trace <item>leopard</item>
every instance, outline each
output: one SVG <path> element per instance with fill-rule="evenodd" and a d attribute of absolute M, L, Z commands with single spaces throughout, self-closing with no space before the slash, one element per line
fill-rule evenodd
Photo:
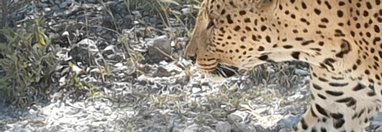
<path fill-rule="evenodd" d="M 185 51 L 185 56 L 195 60 L 196 68 L 206 74 L 214 73 L 225 67 L 232 67 L 241 70 L 248 70 L 261 64 L 294 61 L 309 63 L 309 89 L 311 98 L 302 117 L 294 127 L 294 131 L 300 132 L 304 131 L 317 132 L 358 132 L 365 131 L 379 111 L 382 103 L 382 39 L 382 0 L 377 0 L 202 0 L 195 21 L 195 25 Z"/>

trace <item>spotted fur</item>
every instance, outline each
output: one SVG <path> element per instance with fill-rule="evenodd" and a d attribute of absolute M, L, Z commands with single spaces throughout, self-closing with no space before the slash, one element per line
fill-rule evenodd
<path fill-rule="evenodd" d="M 242 69 L 250 68 L 257 65 L 269 62 L 278 62 L 294 60 L 308 62 L 311 68 L 311 76 L 310 87 L 313 99 L 307 112 L 296 127 L 295 131 L 328 132 L 337 131 L 356 132 L 363 131 L 379 110 L 382 99 L 381 95 L 382 71 L 382 0 L 376 0 L 204 0 L 201 6 L 194 31 L 186 52 L 187 55 L 196 57 L 196 63 L 199 69 L 209 72 L 216 70 L 219 65 L 233 66 Z"/>

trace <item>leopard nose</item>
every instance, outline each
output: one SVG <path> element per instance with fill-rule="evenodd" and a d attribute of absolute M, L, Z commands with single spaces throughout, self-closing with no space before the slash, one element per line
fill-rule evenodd
<path fill-rule="evenodd" d="M 192 63 L 195 64 L 196 62 L 196 60 L 197 56 L 195 55 L 193 56 L 188 56 L 185 58 L 192 60 Z"/>

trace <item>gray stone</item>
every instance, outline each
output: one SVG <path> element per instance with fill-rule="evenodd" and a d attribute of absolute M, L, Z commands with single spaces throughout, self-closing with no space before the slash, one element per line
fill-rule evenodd
<path fill-rule="evenodd" d="M 165 36 L 155 37 L 151 42 L 152 44 L 148 46 L 148 57 L 146 58 L 150 59 L 150 61 L 154 63 L 158 63 L 161 61 L 169 61 L 171 60 L 170 56 L 171 56 L 172 49 L 171 45 L 171 41 Z"/>
<path fill-rule="evenodd" d="M 216 126 L 216 132 L 231 132 L 232 127 L 230 126 L 232 125 L 227 122 L 223 122 L 221 121 L 217 123 Z"/>

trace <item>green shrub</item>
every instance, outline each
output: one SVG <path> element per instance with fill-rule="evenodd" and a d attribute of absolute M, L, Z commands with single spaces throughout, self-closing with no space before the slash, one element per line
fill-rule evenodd
<path fill-rule="evenodd" d="M 55 55 L 55 51 L 53 51 L 48 38 L 45 34 L 43 28 L 40 26 L 43 21 L 37 20 L 28 24 L 27 24 L 25 29 L 12 28 L 14 29 L 6 28 L 2 29 L 1 33 L 5 36 L 7 41 L 4 43 L 0 43 L 0 54 L 3 56 L 0 60 L 0 68 L 5 71 L 5 76 L 0 78 L 0 96 L 5 97 L 5 100 L 18 108 L 23 108 L 30 105 L 34 101 L 43 98 L 47 91 L 45 91 L 48 86 L 41 87 L 37 84 L 41 82 L 45 82 L 50 79 L 50 75 L 54 72 L 57 62 Z"/>

